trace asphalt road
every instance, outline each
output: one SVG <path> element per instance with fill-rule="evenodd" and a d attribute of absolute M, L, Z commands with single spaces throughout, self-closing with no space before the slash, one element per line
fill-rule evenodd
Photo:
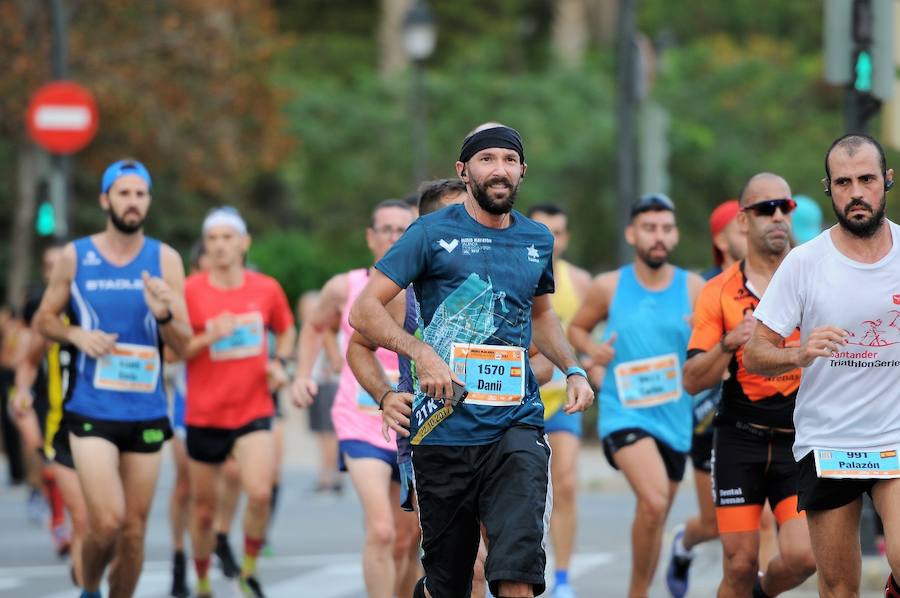
<path fill-rule="evenodd" d="M 349 486 L 341 497 L 324 501 L 311 495 L 314 450 L 295 414 L 288 420 L 289 429 L 297 431 L 288 437 L 281 501 L 270 541 L 275 555 L 260 560 L 260 576 L 268 597 L 365 598 L 359 551 L 362 545 L 362 517 L 358 502 Z M 626 596 L 630 558 L 628 540 L 634 500 L 620 476 L 608 467 L 597 448 L 585 450 L 581 463 L 577 554 L 570 572 L 579 597 Z M 67 565 L 55 557 L 48 532 L 27 522 L 24 489 L 0 489 L 0 597 L 68 598 L 78 595 L 69 580 Z M 143 598 L 167 597 L 170 583 L 170 542 L 167 518 L 167 497 L 172 485 L 172 466 L 167 456 L 152 512 L 146 544 L 146 562 L 136 595 Z M 721 570 L 720 548 L 717 542 L 701 546 L 692 571 L 691 597 L 714 597 Z M 877 557 L 866 559 L 864 575 L 865 596 L 878 597 L 877 585 L 885 579 L 888 569 L 885 561 Z M 668 528 L 692 515 L 696 506 L 692 482 L 687 478 L 675 503 Z M 667 533 L 662 561 L 650 596 L 668 597 L 663 578 L 670 537 Z M 215 570 L 213 579 L 216 596 L 239 596 L 235 588 Z M 802 588 L 783 595 L 792 598 L 816 597 L 814 579 Z M 231 542 L 237 553 L 242 539 L 238 531 L 232 531 Z"/>

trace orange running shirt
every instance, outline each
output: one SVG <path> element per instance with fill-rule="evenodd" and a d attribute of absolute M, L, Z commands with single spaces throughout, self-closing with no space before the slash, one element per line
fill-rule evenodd
<path fill-rule="evenodd" d="M 734 354 L 728 366 L 730 376 L 724 383 L 717 421 L 732 423 L 741 422 L 780 428 L 793 428 L 793 410 L 801 375 L 800 368 L 771 378 L 748 373 L 743 366 L 744 347 L 740 347 Z M 722 336 L 738 326 L 748 312 L 752 314 L 759 302 L 759 298 L 748 286 L 744 270 L 744 261 L 736 263 L 708 282 L 702 290 L 695 307 L 693 330 L 688 346 L 688 357 L 713 349 L 720 341 Z M 785 346 L 799 346 L 800 336 L 799 330 L 794 330 L 793 334 L 784 341 Z"/>

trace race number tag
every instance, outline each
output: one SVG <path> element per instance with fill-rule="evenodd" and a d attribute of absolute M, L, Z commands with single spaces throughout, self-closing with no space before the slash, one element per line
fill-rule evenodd
<path fill-rule="evenodd" d="M 266 336 L 262 316 L 258 311 L 235 315 L 236 323 L 234 330 L 229 336 L 219 339 L 209 346 L 210 358 L 214 361 L 231 360 L 257 356 L 262 353 Z"/>
<path fill-rule="evenodd" d="M 646 408 L 660 405 L 679 399 L 682 393 L 681 369 L 677 354 L 672 353 L 664 355 L 619 364 L 614 371 L 620 402 L 627 408 Z"/>
<path fill-rule="evenodd" d="M 451 343 L 450 368 L 464 384 L 468 392 L 465 403 L 470 404 L 502 407 L 520 405 L 524 396 L 525 372 L 524 368 L 525 350 L 520 347 L 515 347 L 488 345 L 475 345 L 460 343 Z"/>
<path fill-rule="evenodd" d="M 98 389 L 115 391 L 149 393 L 156 390 L 161 368 L 160 356 L 157 348 L 149 346 L 121 343 L 117 343 L 112 351 L 97 360 L 94 377 L 94 387 Z"/>
<path fill-rule="evenodd" d="M 875 451 L 848 451 L 829 449 L 813 449 L 817 474 L 819 478 L 853 479 L 894 478 L 900 477 L 900 461 L 897 450 Z"/>
<path fill-rule="evenodd" d="M 377 400 L 370 395 L 362 386 L 357 383 L 358 390 L 357 393 L 357 406 L 358 410 L 370 414 L 377 415 L 379 411 Z M 385 373 L 392 389 L 396 389 L 398 385 L 400 376 L 399 371 L 395 370 L 386 370 Z"/>

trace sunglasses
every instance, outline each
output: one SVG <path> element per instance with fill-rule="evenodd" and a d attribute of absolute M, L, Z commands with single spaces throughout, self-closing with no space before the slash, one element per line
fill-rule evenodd
<path fill-rule="evenodd" d="M 775 211 L 780 209 L 783 215 L 789 215 L 796 207 L 796 202 L 790 198 L 767 200 L 743 207 L 742 211 L 753 211 L 756 215 L 769 217 L 774 215 Z"/>

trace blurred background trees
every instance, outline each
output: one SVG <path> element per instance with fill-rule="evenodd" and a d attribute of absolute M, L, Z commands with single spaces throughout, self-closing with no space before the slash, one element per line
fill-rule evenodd
<path fill-rule="evenodd" d="M 102 118 L 97 139 L 73 160 L 74 235 L 96 231 L 104 221 L 96 202 L 100 174 L 106 163 L 126 155 L 146 161 L 154 176 L 154 202 L 147 230 L 184 251 L 197 238 L 201 219 L 209 208 L 226 203 L 243 210 L 255 239 L 250 260 L 282 281 L 292 298 L 340 270 L 368 262 L 363 230 L 371 207 L 381 199 L 411 195 L 414 148 L 410 118 L 415 78 L 402 44 L 403 18 L 412 0 L 220 0 L 161 0 L 151 3 L 67 0 L 71 14 L 69 43 L 72 78 L 95 92 Z M 755 0 L 722 2 L 639 0 L 637 15 L 645 46 L 655 48 L 644 84 L 644 101 L 666 114 L 664 162 L 641 180 L 668 181 L 668 192 L 676 202 L 683 236 L 675 260 L 696 269 L 708 263 L 707 217 L 713 206 L 737 194 L 748 176 L 765 169 L 784 174 L 795 192 L 817 197 L 829 219 L 831 210 L 819 191 L 824 149 L 842 131 L 842 91 L 823 83 L 820 2 L 768 2 L 763 10 Z M 422 64 L 426 113 L 426 170 L 430 178 L 451 176 L 461 139 L 476 123 L 497 119 L 517 128 L 524 135 L 530 177 L 520 190 L 520 207 L 539 201 L 557 201 L 573 212 L 571 259 L 595 271 L 616 266 L 616 148 L 614 47 L 617 0 L 431 0 L 438 37 L 434 54 Z M 0 230 L 10 231 L 16 207 L 17 163 L 28 148 L 22 117 L 30 94 L 49 77 L 49 18 L 45 2 L 10 0 L 0 3 L 0 63 L 6 66 L 0 89 Z M 0 245 L 0 268 L 9 268 L 8 242 Z"/>

